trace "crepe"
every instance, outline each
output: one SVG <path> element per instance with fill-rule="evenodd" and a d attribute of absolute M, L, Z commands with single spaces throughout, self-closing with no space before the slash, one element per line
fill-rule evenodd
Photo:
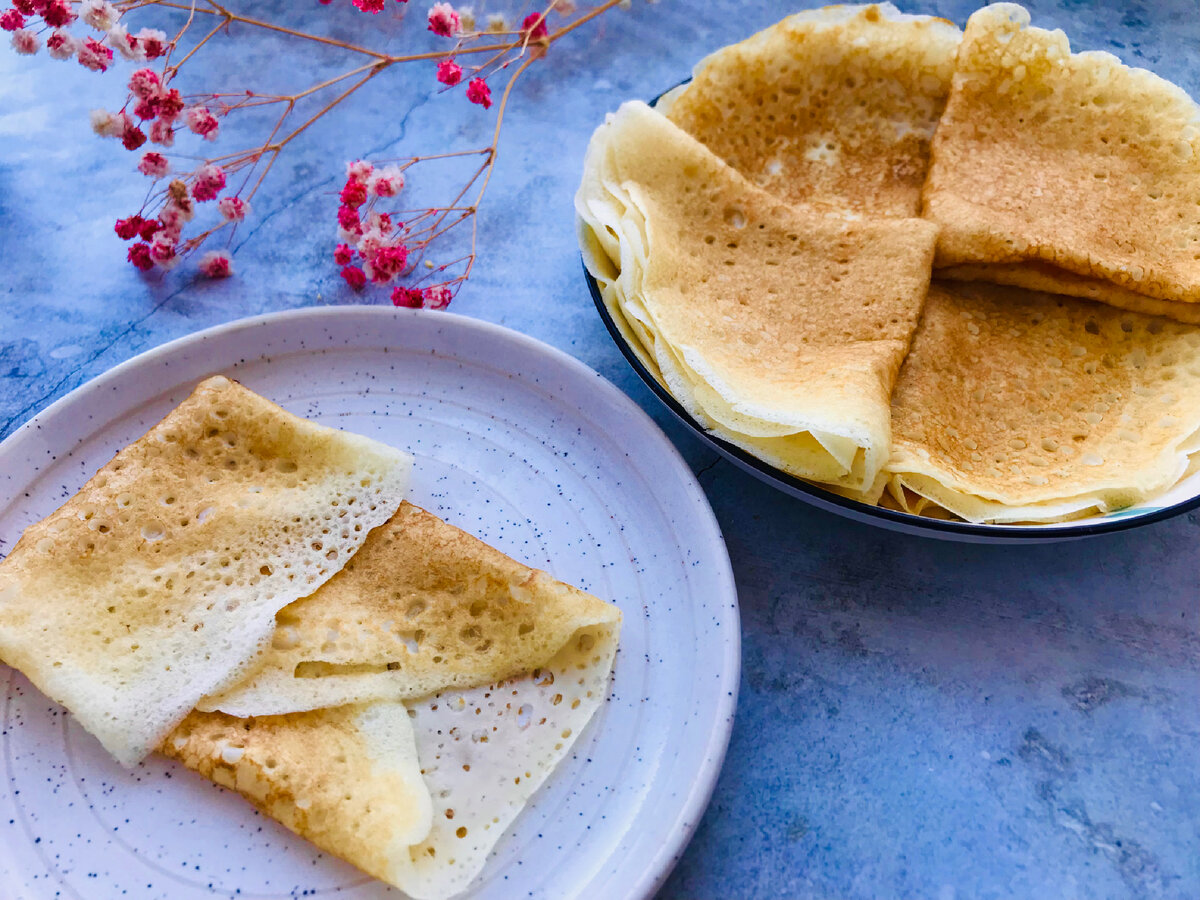
<path fill-rule="evenodd" d="M 388 523 L 372 532 L 347 567 L 312 595 L 278 612 L 273 640 L 248 678 L 218 696 L 204 698 L 198 708 L 245 716 L 273 715 L 372 700 L 419 698 L 453 686 L 474 686 L 513 676 L 545 664 L 582 628 L 614 622 L 619 614 L 611 604 L 526 566 L 406 501 Z"/>
<path fill-rule="evenodd" d="M 433 823 L 433 802 L 421 773 L 413 727 L 407 710 L 401 703 L 381 703 L 364 706 L 349 706 L 288 716 L 242 719 L 220 714 L 192 712 L 162 744 L 159 750 L 224 787 L 238 791 L 264 813 L 320 847 L 341 857 L 373 876 L 394 882 L 397 869 L 407 865 L 410 846 L 426 840 Z"/>
<path fill-rule="evenodd" d="M 660 110 L 753 182 L 790 203 L 857 212 L 866 215 L 917 216 L 928 163 L 929 142 L 947 99 L 960 30 L 947 20 L 905 15 L 887 2 L 881 5 L 828 7 L 795 14 L 744 41 L 719 50 L 696 65 L 692 81 L 661 99 Z"/>
<path fill-rule="evenodd" d="M 253 718 L 195 711 L 162 751 L 242 795 L 291 829 L 420 900 L 449 897 L 461 891 L 477 875 L 499 837 L 570 748 L 605 699 L 620 626 L 619 609 L 520 564 L 415 506 L 406 504 L 389 525 L 373 533 L 352 564 L 314 595 L 282 611 L 277 635 L 287 631 L 287 648 L 267 654 L 262 670 L 230 705 L 331 702 L 347 697 L 392 696 L 369 704 Z M 296 658 L 317 670 L 308 677 L 295 678 Z M 405 646 L 423 631 L 415 654 Z M 314 656 L 339 662 L 313 664 Z"/>
<path fill-rule="evenodd" d="M 930 290 L 922 320 L 898 380 L 892 402 L 893 451 L 888 466 L 893 496 L 904 509 L 925 511 L 916 494 L 971 522 L 1053 522 L 1120 509 L 1155 496 L 1180 481 L 1200 443 L 1200 329 L 1079 299 L 990 285 L 935 282 Z"/>
<path fill-rule="evenodd" d="M 936 263 L 957 277 L 993 280 L 1092 298 L 1115 306 L 1197 322 L 1200 290 L 1200 117 L 1197 106 L 1182 89 L 1147 71 L 1124 66 L 1109 53 L 1072 53 L 1064 33 L 1029 27 L 1029 13 L 1013 4 L 999 4 L 977 11 L 968 21 L 959 54 L 950 98 L 933 141 L 932 162 L 924 195 L 925 214 L 941 226 Z"/>
<path fill-rule="evenodd" d="M 626 103 L 595 133 L 589 147 L 584 178 L 576 198 L 585 262 L 639 354 L 653 360 L 664 385 L 695 420 L 721 438 L 794 475 L 865 495 L 882 486 L 878 476 L 889 451 L 889 394 L 918 317 L 929 275 L 936 228 L 919 219 L 890 219 L 858 222 L 791 208 L 750 183 L 694 139 L 643 103 Z"/>
<path fill-rule="evenodd" d="M 56 512 L 28 528 L 0 567 L 0 656 L 69 710 L 124 766 L 136 763 L 206 695 L 237 679 L 271 632 L 277 610 L 310 593 L 339 571 L 373 529 L 397 509 L 411 473 L 411 457 L 374 441 L 321 426 L 295 416 L 228 379 L 218 376 L 202 382 L 191 396 L 140 439 L 121 451 Z"/>

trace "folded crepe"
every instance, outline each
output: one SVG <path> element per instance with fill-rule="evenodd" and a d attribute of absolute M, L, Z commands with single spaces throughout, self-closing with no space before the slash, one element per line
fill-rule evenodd
<path fill-rule="evenodd" d="M 689 414 L 717 436 L 794 475 L 867 496 L 883 488 L 879 476 L 890 445 L 889 402 L 895 375 L 906 353 L 928 282 L 936 228 L 920 219 L 849 220 L 790 207 L 750 183 L 701 144 L 644 103 L 626 103 L 599 128 L 591 140 L 576 204 L 584 259 L 625 337 Z"/>
<path fill-rule="evenodd" d="M 900 14 L 889 2 L 880 5 L 828 7 L 795 14 L 746 40 L 713 53 L 696 65 L 692 81 L 661 98 L 658 109 L 750 180 L 792 204 L 853 211 L 867 215 L 917 216 L 928 163 L 929 142 L 948 95 L 960 30 L 943 19 Z"/>
<path fill-rule="evenodd" d="M 1107 52 L 1072 53 L 1064 33 L 1029 27 L 1029 13 L 1014 4 L 997 4 L 977 11 L 968 21 L 958 55 L 951 95 L 933 140 L 932 162 L 924 195 L 925 214 L 941 226 L 936 261 L 941 276 L 1006 283 L 1098 300 L 1117 307 L 1200 323 L 1200 109 L 1182 89 L 1145 70 L 1127 67 Z"/>
<path fill-rule="evenodd" d="M 1053 522 L 1120 509 L 1158 495 L 1180 481 L 1200 445 L 1200 329 L 1079 299 L 986 284 L 933 283 L 922 319 L 896 385 L 892 405 L 893 452 L 887 467 L 893 497 L 908 510 L 921 513 L 926 500 L 972 522 Z"/>
<path fill-rule="evenodd" d="M 411 458 L 378 442 L 318 425 L 295 416 L 228 379 L 217 376 L 200 383 L 195 392 L 140 439 L 122 450 L 57 511 L 27 529 L 0 567 L 0 657 L 60 703 L 124 765 L 134 765 L 195 707 L 200 698 L 239 678 L 273 632 L 275 613 L 337 573 L 375 527 L 396 511 L 410 478 Z"/>
<path fill-rule="evenodd" d="M 284 650 L 268 654 L 264 665 L 237 701 L 243 709 L 260 700 L 278 710 L 286 697 L 299 709 L 336 698 L 387 695 L 395 699 L 289 714 L 238 718 L 219 712 L 193 712 L 160 750 L 245 797 L 298 834 L 421 900 L 438 900 L 461 892 L 479 872 L 496 841 L 572 745 L 605 698 L 620 626 L 619 609 L 522 565 L 420 509 L 406 504 L 384 530 L 386 538 L 369 540 L 344 575 L 281 614 L 277 634 L 287 631 Z M 295 660 L 334 659 L 297 678 Z M 330 647 L 319 643 L 327 631 Z"/>
<path fill-rule="evenodd" d="M 515 560 L 406 500 L 387 523 L 373 531 L 341 572 L 313 594 L 279 611 L 272 641 L 245 680 L 197 704 L 200 710 L 217 710 L 237 716 L 274 715 L 383 699 L 412 699 L 456 686 L 475 686 L 521 674 L 546 663 L 581 629 L 612 623 L 619 614 L 614 606 Z"/>

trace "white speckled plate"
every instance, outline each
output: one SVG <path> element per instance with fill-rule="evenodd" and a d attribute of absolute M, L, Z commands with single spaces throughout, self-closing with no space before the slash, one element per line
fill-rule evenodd
<path fill-rule="evenodd" d="M 731 729 L 739 670 L 739 621 L 728 557 L 713 514 L 693 476 L 663 434 L 629 399 L 581 363 L 528 337 L 456 315 L 363 307 L 311 309 L 252 318 L 190 336 L 137 357 L 76 390 L 27 423 L 0 446 L 0 552 L 6 553 L 26 526 L 53 510 L 122 446 L 137 438 L 209 373 L 225 372 L 300 415 L 377 438 L 413 453 L 418 458 L 410 499 L 521 560 L 618 603 L 626 615 L 610 700 L 502 840 L 473 888 L 477 897 L 618 898 L 647 897 L 661 884 L 692 833 L 712 791 Z M 3 718 L 0 730 L 0 894 L 4 900 L 239 897 L 257 898 L 402 896 L 257 814 L 243 799 L 158 756 L 127 772 L 64 712 L 14 671 L 0 665 Z"/>

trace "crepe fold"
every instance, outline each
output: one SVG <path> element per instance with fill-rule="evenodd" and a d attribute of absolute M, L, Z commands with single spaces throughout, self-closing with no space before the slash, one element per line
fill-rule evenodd
<path fill-rule="evenodd" d="M 276 611 L 310 593 L 340 570 L 374 528 L 398 508 L 410 476 L 412 458 L 377 442 L 321 426 L 295 416 L 220 375 L 202 382 L 194 393 L 141 438 L 120 452 L 59 509 L 27 529 L 0 567 L 0 656 L 62 705 L 124 765 L 133 765 L 154 747 L 205 695 L 238 678 L 273 631 Z"/>
<path fill-rule="evenodd" d="M 923 199 L 925 214 L 941 226 L 936 262 L 942 276 L 1000 282 L 1098 300 L 1117 307 L 1198 323 L 1200 315 L 1200 109 L 1182 89 L 1145 70 L 1127 67 L 1109 53 L 1072 53 L 1066 35 L 1029 26 L 1029 13 L 1014 4 L 995 4 L 971 15 L 959 50 L 950 98 L 933 140 L 931 165 Z"/>
<path fill-rule="evenodd" d="M 970 522 L 1053 522 L 1120 509 L 1156 496 L 1180 480 L 1200 445 L 1200 330 L 1157 317 L 1122 311 L 1094 302 L 994 285 L 935 281 L 929 292 L 924 313 L 896 386 L 892 403 L 893 451 L 887 467 L 892 494 L 905 507 L 920 513 L 922 497 Z"/>
<path fill-rule="evenodd" d="M 580 629 L 613 622 L 619 612 L 612 605 L 515 560 L 406 500 L 388 522 L 371 533 L 347 566 L 317 592 L 279 611 L 272 640 L 246 678 L 218 695 L 204 698 L 197 708 L 240 716 L 274 715 L 383 699 L 413 699 L 456 686 L 470 687 L 527 672 L 547 662 Z"/>
<path fill-rule="evenodd" d="M 584 258 L 625 338 L 688 413 L 719 437 L 794 475 L 867 496 L 883 485 L 878 479 L 890 444 L 889 403 L 894 377 L 906 353 L 928 283 L 936 228 L 919 218 L 854 221 L 792 208 L 755 186 L 694 139 L 643 103 L 626 103 L 592 137 L 576 202 Z"/>
<path fill-rule="evenodd" d="M 208 703 L 243 715 L 195 711 L 160 748 L 166 754 L 235 791 L 300 835 L 421 900 L 436 900 L 460 893 L 479 872 L 496 841 L 572 745 L 606 697 L 622 617 L 618 608 L 521 564 L 423 510 L 405 503 L 388 524 L 373 533 L 347 568 L 317 592 L 280 612 L 274 643 L 245 683 Z"/>
<path fill-rule="evenodd" d="M 917 216 L 928 163 L 929 142 L 947 99 L 960 32 L 951 22 L 930 17 L 902 15 L 889 3 L 877 5 L 828 7 L 795 14 L 742 42 L 720 49 L 696 65 L 692 80 L 659 100 L 659 110 L 756 184 L 792 204 L 851 211 L 866 215 Z"/>

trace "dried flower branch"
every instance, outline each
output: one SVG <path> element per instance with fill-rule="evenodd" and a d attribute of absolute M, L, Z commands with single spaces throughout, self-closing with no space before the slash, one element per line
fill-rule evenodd
<path fill-rule="evenodd" d="M 477 212 L 494 170 L 506 108 L 515 82 L 555 41 L 623 1 L 605 0 L 581 13 L 567 0 L 548 0 L 511 29 L 502 16 L 490 15 L 481 31 L 471 11 L 438 1 L 427 11 L 426 30 L 452 43 L 443 51 L 399 55 L 236 13 L 215 0 L 13 0 L 13 8 L 0 11 L 0 29 L 11 32 L 11 42 L 17 53 L 36 54 L 44 44 L 50 56 L 105 73 L 119 56 L 140 66 L 129 75 L 127 101 L 117 112 L 92 111 L 92 127 L 98 135 L 119 139 L 126 150 L 139 153 L 136 169 L 153 183 L 140 210 L 115 222 L 115 234 L 128 243 L 127 260 L 140 270 L 168 269 L 224 231 L 228 243 L 276 161 L 289 144 L 379 75 L 400 64 L 431 63 L 431 76 L 447 91 L 461 87 L 466 101 L 488 111 L 494 104 L 491 82 L 505 73 L 490 145 L 477 149 L 350 164 L 339 199 L 335 261 L 351 288 L 390 284 L 392 301 L 399 306 L 445 308 L 471 273 L 477 256 Z M 179 71 L 236 24 L 342 50 L 351 61 L 343 72 L 294 93 L 180 91 Z M 404 209 L 399 201 L 412 168 L 438 160 L 474 163 L 454 197 L 435 207 Z M 173 150 L 178 139 L 201 147 L 220 138 L 224 123 L 243 111 L 276 110 L 263 138 L 251 146 L 212 157 L 187 156 Z M 150 7 L 179 16 L 180 24 L 171 36 L 158 29 L 127 30 L 126 17 Z M 470 221 L 470 251 L 450 261 L 434 262 L 430 249 Z M 211 278 L 233 273 L 228 249 L 204 253 L 199 270 Z M 185 237 L 199 205 L 216 201 L 217 223 Z M 386 0 L 352 0 L 353 6 L 369 15 L 384 12 Z M 318 99 L 316 110 L 298 122 L 300 104 Z M 395 0 L 403 11 L 408 0 Z"/>

